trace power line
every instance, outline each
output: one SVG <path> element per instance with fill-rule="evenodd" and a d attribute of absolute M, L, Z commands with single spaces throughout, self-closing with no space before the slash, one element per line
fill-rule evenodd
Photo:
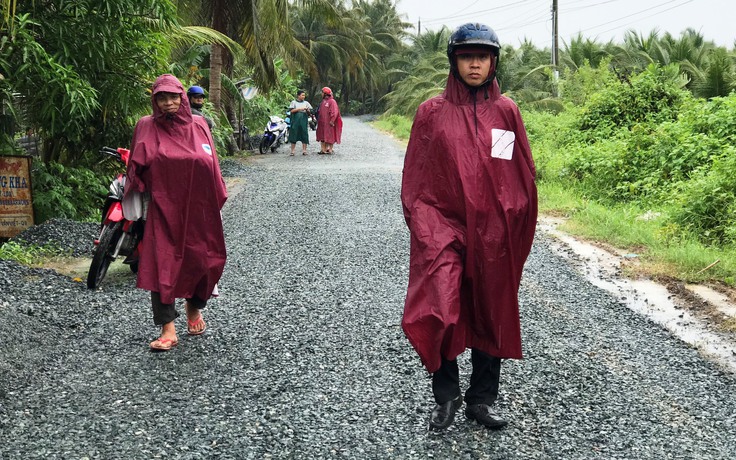
<path fill-rule="evenodd" d="M 462 14 L 457 14 L 440 18 L 431 19 L 427 20 L 423 20 L 424 23 L 441 23 L 453 19 L 457 19 L 465 17 L 470 17 L 479 15 L 483 13 L 487 13 L 493 11 L 499 11 L 510 8 L 512 9 L 520 6 L 524 6 L 523 3 L 527 3 L 528 0 L 523 0 L 515 2 L 506 4 L 491 8 Z"/>
<path fill-rule="evenodd" d="M 521 18 L 516 22 L 503 27 L 495 28 L 494 26 L 494 30 L 507 30 L 516 29 L 522 26 L 532 25 L 546 22 L 550 20 L 549 13 L 548 11 L 544 11 L 536 14 L 530 17 Z"/>
<path fill-rule="evenodd" d="M 481 1 L 482 0 L 476 0 L 469 5 L 457 12 L 455 13 L 457 14 L 462 13 L 462 12 L 467 10 L 473 6 Z M 443 17 L 441 18 L 433 18 L 425 19 L 424 22 L 432 22 L 443 21 L 449 17 Z M 418 19 L 421 20 L 421 18 Z"/>
<path fill-rule="evenodd" d="M 598 6 L 609 3 L 614 3 L 618 1 L 619 0 L 605 0 L 607 1 L 602 1 L 598 3 L 592 4 L 588 4 L 574 8 L 568 8 L 567 11 L 577 11 L 593 7 Z"/>
<path fill-rule="evenodd" d="M 457 12 L 457 13 L 461 13 L 469 9 L 480 1 L 481 0 L 477 0 L 475 1 L 466 7 Z"/>
<path fill-rule="evenodd" d="M 614 20 L 603 23 L 593 27 L 580 30 L 583 32 L 597 29 L 601 27 L 621 21 L 661 7 L 674 3 L 679 0 L 671 0 L 659 4 L 622 17 Z M 682 6 L 693 1 L 694 0 L 686 0 L 679 4 L 657 12 L 648 16 L 636 19 L 641 20 L 646 19 Z M 600 32 L 598 35 L 619 29 L 623 26 L 619 26 Z"/>

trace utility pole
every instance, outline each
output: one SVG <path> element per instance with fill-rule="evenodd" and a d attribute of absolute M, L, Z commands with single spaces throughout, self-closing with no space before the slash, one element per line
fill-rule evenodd
<path fill-rule="evenodd" d="M 420 36 L 421 34 L 421 18 L 419 18 L 418 21 L 418 34 L 416 35 Z"/>
<path fill-rule="evenodd" d="M 552 29 L 553 33 L 552 42 L 552 63 L 554 75 L 555 83 L 557 85 L 559 78 L 558 41 L 558 0 L 552 0 Z M 559 97 L 559 90 L 558 95 Z"/>

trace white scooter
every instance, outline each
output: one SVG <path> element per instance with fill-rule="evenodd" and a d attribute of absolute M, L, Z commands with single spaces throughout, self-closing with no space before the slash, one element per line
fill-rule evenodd
<path fill-rule="evenodd" d="M 266 125 L 262 139 L 259 145 L 259 151 L 261 154 L 265 154 L 269 148 L 272 153 L 282 144 L 286 143 L 288 138 L 288 131 L 290 127 L 290 117 L 287 112 L 286 119 L 275 115 L 269 116 L 269 121 Z"/>

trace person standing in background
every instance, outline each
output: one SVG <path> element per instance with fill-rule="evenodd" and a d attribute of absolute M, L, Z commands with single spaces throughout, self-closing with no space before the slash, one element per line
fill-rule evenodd
<path fill-rule="evenodd" d="M 213 130 L 215 125 L 213 120 L 203 114 L 202 109 L 204 105 L 205 93 L 203 88 L 195 85 L 190 87 L 187 91 L 187 95 L 189 99 L 189 102 L 192 114 L 195 115 L 200 116 L 204 118 L 211 132 Z"/>
<path fill-rule="evenodd" d="M 318 121 L 317 125 L 316 138 L 321 144 L 320 154 L 332 154 L 334 144 L 340 144 L 343 124 L 338 104 L 334 99 L 332 91 L 329 87 L 322 88 L 323 98 L 318 111 Z"/>
<path fill-rule="evenodd" d="M 311 104 L 305 100 L 306 94 L 302 89 L 297 92 L 297 98 L 291 102 L 289 109 L 291 116 L 291 122 L 289 130 L 289 136 L 288 141 L 291 145 L 291 150 L 290 155 L 293 156 L 295 152 L 296 142 L 302 142 L 302 154 L 307 156 L 307 147 L 309 143 L 309 132 L 308 123 L 312 108 Z"/>

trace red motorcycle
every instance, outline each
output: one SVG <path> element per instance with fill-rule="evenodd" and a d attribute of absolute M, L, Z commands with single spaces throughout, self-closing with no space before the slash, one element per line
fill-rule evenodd
<path fill-rule="evenodd" d="M 118 257 L 125 257 L 124 263 L 129 265 L 131 270 L 136 274 L 138 267 L 140 244 L 143 234 L 145 211 L 142 217 L 136 220 L 127 220 L 123 214 L 123 198 L 126 179 L 126 174 L 120 173 L 115 178 L 110 185 L 108 194 L 102 209 L 102 219 L 100 235 L 94 242 L 95 247 L 87 279 L 87 288 L 92 289 L 97 288 L 105 277 L 110 264 Z M 115 149 L 108 147 L 103 147 L 99 152 L 104 155 L 109 155 L 127 166 L 130 153 L 128 149 L 121 148 Z"/>

